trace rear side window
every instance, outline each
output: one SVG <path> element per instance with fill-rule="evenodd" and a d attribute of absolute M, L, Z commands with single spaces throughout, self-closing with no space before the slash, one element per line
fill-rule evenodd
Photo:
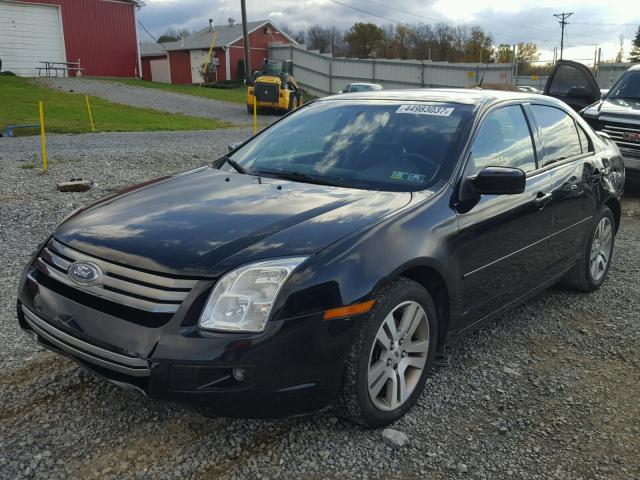
<path fill-rule="evenodd" d="M 467 174 L 472 175 L 478 172 L 483 168 L 489 166 L 502 166 L 519 168 L 526 172 L 535 170 L 536 166 L 535 156 L 530 131 L 521 106 L 513 105 L 498 109 L 490 113 L 484 120 L 474 141 L 470 162 L 467 166 Z"/>
<path fill-rule="evenodd" d="M 592 150 L 589 145 L 589 141 L 587 135 L 582 128 L 578 125 L 577 124 L 577 128 L 581 146 L 582 148 L 582 153 L 587 153 Z"/>
<path fill-rule="evenodd" d="M 552 94 L 565 95 L 574 87 L 583 87 L 588 90 L 592 90 L 584 74 L 576 67 L 569 65 L 559 65 L 552 79 L 552 82 L 549 87 L 549 93 Z"/>
<path fill-rule="evenodd" d="M 539 105 L 532 105 L 531 107 L 536 120 L 541 129 L 543 146 L 543 157 L 541 162 L 541 167 L 582 153 L 581 143 L 576 126 L 575 121 L 565 112 L 561 109 L 549 106 Z"/>

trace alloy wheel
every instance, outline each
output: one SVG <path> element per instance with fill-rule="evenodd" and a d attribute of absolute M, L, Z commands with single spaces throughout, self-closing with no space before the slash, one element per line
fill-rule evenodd
<path fill-rule="evenodd" d="M 591 245 L 590 260 L 590 270 L 591 276 L 594 282 L 599 282 L 605 274 L 610 260 L 612 247 L 613 235 L 613 230 L 611 222 L 609 218 L 605 216 L 599 222 L 595 230 Z"/>
<path fill-rule="evenodd" d="M 407 401 L 416 387 L 421 377 L 426 364 L 429 347 L 429 324 L 425 310 L 416 301 L 407 301 L 398 305 L 386 316 L 379 329 L 370 352 L 367 375 L 367 384 L 370 398 L 376 408 L 385 411 L 395 410 Z"/>

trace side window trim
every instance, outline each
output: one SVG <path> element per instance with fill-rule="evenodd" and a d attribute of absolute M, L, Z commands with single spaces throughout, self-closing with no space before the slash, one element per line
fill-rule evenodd
<path fill-rule="evenodd" d="M 591 137 L 587 133 L 575 119 L 574 118 L 574 123 L 578 132 L 578 135 L 580 139 L 581 147 L 582 149 L 582 138 L 580 134 L 586 138 L 587 142 L 587 151 L 582 151 L 583 155 L 585 153 L 590 153 L 595 151 L 595 147 L 593 144 Z"/>
<path fill-rule="evenodd" d="M 540 126 L 537 122 L 533 113 L 530 102 L 525 102 L 522 106 L 529 125 L 533 141 L 535 158 L 536 158 L 536 170 L 542 169 L 541 162 L 544 157 L 544 147 L 542 139 L 541 130 Z"/>
<path fill-rule="evenodd" d="M 531 172 L 527 172 L 526 177 L 529 178 L 534 176 L 538 174 L 548 172 L 548 171 L 568 164 L 573 162 L 587 158 L 595 155 L 595 152 L 586 152 L 588 153 L 583 153 L 558 161 L 549 164 L 544 166 L 537 170 Z"/>

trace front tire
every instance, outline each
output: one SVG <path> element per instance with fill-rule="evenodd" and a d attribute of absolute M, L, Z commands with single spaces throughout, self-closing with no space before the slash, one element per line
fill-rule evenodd
<path fill-rule="evenodd" d="M 598 289 L 607 278 L 611 264 L 615 238 L 615 220 L 612 212 L 606 205 L 600 212 L 586 242 L 585 250 L 575 266 L 561 281 L 564 286 L 583 292 L 590 292 Z"/>
<path fill-rule="evenodd" d="M 376 302 L 370 318 L 364 320 L 347 361 L 343 387 L 334 406 L 340 416 L 368 428 L 380 427 L 398 420 L 414 405 L 424 386 L 435 357 L 438 322 L 436 308 L 430 295 L 420 284 L 408 279 L 398 279 L 389 284 L 376 295 Z"/>

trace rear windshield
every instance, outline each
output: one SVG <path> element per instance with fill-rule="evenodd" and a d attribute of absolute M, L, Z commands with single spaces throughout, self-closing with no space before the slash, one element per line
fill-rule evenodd
<path fill-rule="evenodd" d="M 452 157 L 463 126 L 472 114 L 470 106 L 450 103 L 424 102 L 321 101 L 303 108 L 280 121 L 232 154 L 232 159 L 253 174 L 296 176 L 295 180 L 333 184 L 341 186 L 374 190 L 411 191 L 425 189 L 437 180 L 445 165 Z"/>

